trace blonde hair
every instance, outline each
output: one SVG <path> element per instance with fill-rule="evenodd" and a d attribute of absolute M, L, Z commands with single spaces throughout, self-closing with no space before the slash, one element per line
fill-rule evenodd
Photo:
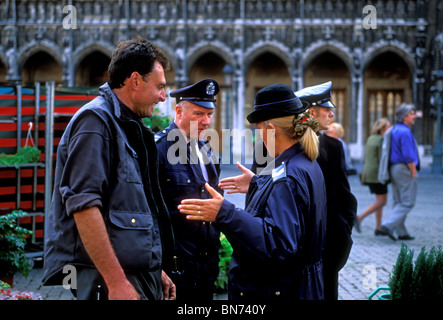
<path fill-rule="evenodd" d="M 330 124 L 330 127 L 335 130 L 335 133 L 341 138 L 345 137 L 344 136 L 344 129 L 342 125 L 336 122 L 334 122 Z"/>
<path fill-rule="evenodd" d="M 381 131 L 385 128 L 389 121 L 387 118 L 380 118 L 382 119 L 378 119 L 374 124 L 372 130 L 372 134 L 381 134 Z"/>
<path fill-rule="evenodd" d="M 276 127 L 280 129 L 286 136 L 297 142 L 300 141 L 303 148 L 308 158 L 313 161 L 317 158 L 319 153 L 318 142 L 318 138 L 316 131 L 318 127 L 318 122 L 316 118 L 311 117 L 309 110 L 305 110 L 307 111 L 294 116 L 289 116 L 268 120 L 264 122 L 267 126 L 270 122 Z"/>

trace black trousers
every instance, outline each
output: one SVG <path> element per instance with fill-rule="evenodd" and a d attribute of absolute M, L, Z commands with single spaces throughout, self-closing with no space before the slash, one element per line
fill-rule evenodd
<path fill-rule="evenodd" d="M 108 300 L 108 291 L 105 283 L 99 272 L 93 268 L 83 268 L 77 267 L 77 290 L 71 289 L 74 296 L 79 300 Z M 146 271 L 138 272 L 125 272 L 127 279 L 134 287 L 139 294 L 141 300 L 163 300 L 163 295 L 161 279 L 161 269 L 150 272 Z"/>
<path fill-rule="evenodd" d="M 338 288 L 339 272 L 332 268 L 328 269 L 324 268 L 324 296 L 325 300 L 338 300 Z"/>

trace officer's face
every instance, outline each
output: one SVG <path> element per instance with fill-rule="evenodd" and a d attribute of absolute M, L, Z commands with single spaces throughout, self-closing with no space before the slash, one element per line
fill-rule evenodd
<path fill-rule="evenodd" d="M 177 126 L 185 132 L 187 136 L 193 138 L 200 137 L 200 133 L 204 130 L 209 128 L 213 118 L 214 109 L 205 108 L 195 104 L 186 101 L 182 101 L 176 110 L 177 114 Z"/>
<path fill-rule="evenodd" d="M 318 130 L 327 130 L 334 116 L 333 108 L 317 106 L 315 107 L 311 107 L 310 110 L 311 116 L 317 119 L 319 126 Z"/>
<path fill-rule="evenodd" d="M 142 76 L 136 72 L 138 76 L 138 80 L 136 84 L 133 84 L 133 111 L 138 114 L 142 118 L 147 117 L 151 117 L 155 106 L 157 103 L 165 101 L 165 93 L 166 81 L 163 68 L 159 62 L 155 62 L 153 70 L 149 74 Z"/>

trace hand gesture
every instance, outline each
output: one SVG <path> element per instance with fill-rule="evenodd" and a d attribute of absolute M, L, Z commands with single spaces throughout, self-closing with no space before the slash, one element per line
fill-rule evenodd
<path fill-rule="evenodd" d="M 187 214 L 187 219 L 192 220 L 199 220 L 213 222 L 216 217 L 224 200 L 223 196 L 220 194 L 207 183 L 206 182 L 205 186 L 208 191 L 212 196 L 212 199 L 184 199 L 178 207 L 181 213 Z"/>
<path fill-rule="evenodd" d="M 244 173 L 234 177 L 230 177 L 220 180 L 219 187 L 223 190 L 227 190 L 227 194 L 240 193 L 247 193 L 249 188 L 249 184 L 254 174 L 253 172 L 242 165 L 238 161 L 237 164 L 238 168 Z"/>

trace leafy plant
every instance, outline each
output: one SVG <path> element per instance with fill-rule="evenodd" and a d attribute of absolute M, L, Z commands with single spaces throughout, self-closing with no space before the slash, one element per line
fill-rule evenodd
<path fill-rule="evenodd" d="M 27 216 L 27 213 L 20 211 L 13 211 L 12 213 L 0 216 L 0 275 L 12 275 L 18 272 L 22 273 L 24 276 L 28 276 L 31 269 L 32 268 L 25 254 L 25 245 L 27 236 L 32 234 L 32 231 L 21 227 L 17 225 L 17 219 L 20 217 Z"/>
<path fill-rule="evenodd" d="M 32 163 L 38 162 L 40 158 L 41 152 L 40 150 L 34 147 L 30 146 L 26 146 L 21 148 L 20 148 L 16 154 L 9 154 L 1 153 L 0 156 L 0 165 L 8 165 L 8 166 L 21 164 Z"/>
<path fill-rule="evenodd" d="M 168 127 L 172 120 L 173 120 L 171 116 L 168 116 L 161 114 L 159 109 L 155 107 L 152 117 L 148 118 L 144 118 L 142 119 L 145 125 L 152 129 L 155 132 L 157 132 L 167 127 Z"/>
<path fill-rule="evenodd" d="M 216 280 L 215 285 L 217 289 L 225 290 L 227 288 L 230 263 L 233 250 L 231 245 L 225 235 L 222 233 L 220 237 L 221 246 L 219 250 L 219 274 Z"/>

